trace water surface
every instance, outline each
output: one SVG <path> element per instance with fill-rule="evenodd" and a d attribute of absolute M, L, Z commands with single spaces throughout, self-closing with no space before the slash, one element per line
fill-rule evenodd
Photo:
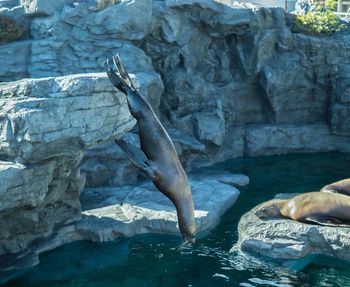
<path fill-rule="evenodd" d="M 260 286 L 350 286 L 350 264 L 322 257 L 312 257 L 297 261 L 274 261 L 254 255 L 228 252 L 237 239 L 237 224 L 240 217 L 254 206 L 273 197 L 278 192 L 292 193 L 319 190 L 322 186 L 331 182 L 350 177 L 350 154 L 330 153 L 322 154 L 302 154 L 240 159 L 231 160 L 217 165 L 216 169 L 225 169 L 235 173 L 242 173 L 248 175 L 251 181 L 250 185 L 242 189 L 239 199 L 233 208 L 223 216 L 221 223 L 207 236 L 198 240 L 194 247 L 180 248 L 181 240 L 173 236 L 155 235 L 144 235 L 108 244 L 99 245 L 88 242 L 77 242 L 69 244 L 44 254 L 40 258 L 41 264 L 29 270 L 0 286 L 4 287 L 37 286 L 47 287 L 88 286 L 94 287 L 125 286 L 137 287 L 148 286 L 241 286 L 245 287 Z"/>

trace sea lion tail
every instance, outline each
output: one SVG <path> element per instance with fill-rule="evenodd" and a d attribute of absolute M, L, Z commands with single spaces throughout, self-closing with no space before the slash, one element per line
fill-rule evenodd
<path fill-rule="evenodd" d="M 112 58 L 114 65 L 117 69 L 120 75 L 127 84 L 134 90 L 136 90 L 131 80 L 129 75 L 122 64 L 121 61 L 119 54 L 114 55 Z"/>
<path fill-rule="evenodd" d="M 109 60 L 107 59 L 104 63 L 105 69 L 109 79 L 113 85 L 114 86 L 119 90 L 125 94 L 127 94 L 130 89 L 131 89 L 122 77 L 119 76 L 113 69 L 110 64 Z"/>

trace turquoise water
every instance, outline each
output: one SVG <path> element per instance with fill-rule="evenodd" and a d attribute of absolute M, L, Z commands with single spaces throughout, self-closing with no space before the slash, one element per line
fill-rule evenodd
<path fill-rule="evenodd" d="M 114 243 L 99 245 L 87 242 L 75 242 L 42 255 L 40 265 L 29 270 L 0 286 L 43 286 L 47 287 L 60 286 L 92 286 L 96 287 L 123 286 L 139 287 L 144 286 L 239 286 L 247 287 L 258 286 L 350 286 L 350 264 L 321 257 L 312 257 L 297 261 L 274 261 L 245 254 L 228 252 L 237 239 L 237 223 L 241 215 L 259 203 L 273 197 L 276 193 L 287 192 L 304 192 L 316 190 L 328 183 L 349 177 L 350 154 L 326 153 L 322 154 L 305 154 L 242 159 L 231 160 L 216 166 L 217 169 L 225 169 L 235 173 L 243 173 L 250 177 L 251 182 L 248 187 L 243 188 L 239 199 L 232 209 L 223 217 L 220 225 L 207 236 L 198 240 L 194 247 L 179 249 L 182 240 L 177 237 L 157 235 L 144 235 Z"/>

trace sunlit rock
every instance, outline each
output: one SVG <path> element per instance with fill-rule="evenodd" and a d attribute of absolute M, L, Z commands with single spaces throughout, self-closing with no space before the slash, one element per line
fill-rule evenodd
<path fill-rule="evenodd" d="M 102 74 L 92 74 L 65 76 L 57 78 L 27 79 L 1 85 L 0 101 L 2 116 L 0 120 L 0 135 L 2 139 L 0 146 L 0 154 L 5 158 L 10 158 L 22 161 L 35 162 L 54 157 L 74 154 L 88 147 L 111 138 L 117 135 L 122 134 L 132 128 L 135 123 L 127 109 L 126 98 L 123 94 L 115 95 L 115 90 L 104 73 Z"/>
<path fill-rule="evenodd" d="M 261 219 L 256 216 L 255 211 L 260 207 L 258 206 L 243 215 L 239 222 L 238 227 L 239 238 L 238 241 L 231 251 L 239 249 L 268 257 L 284 259 L 298 259 L 310 255 L 319 254 L 345 260 L 350 260 L 350 235 L 348 227 L 335 227 L 315 225 L 302 223 L 288 219 L 281 218 Z M 295 195 L 284 194 L 279 196 L 285 198 L 290 198 Z"/>
<path fill-rule="evenodd" d="M 177 226 L 177 218 L 175 208 L 169 199 L 161 193 L 150 183 L 146 183 L 142 185 L 134 187 L 128 186 L 117 188 L 112 187 L 100 188 L 89 188 L 84 190 L 81 196 L 82 205 L 84 210 L 82 220 L 77 223 L 77 232 L 84 238 L 99 242 L 109 241 L 121 237 L 129 237 L 135 234 L 150 233 L 160 233 L 171 234 L 181 236 Z M 219 171 L 211 176 L 209 171 L 204 175 L 191 176 L 190 181 L 195 209 L 195 217 L 197 228 L 197 232 L 199 235 L 207 232 L 213 229 L 219 222 L 220 218 L 236 201 L 239 195 L 239 191 L 234 187 L 219 181 L 225 181 L 242 186 L 248 183 L 249 179 L 242 175 L 233 175 L 223 174 L 221 179 Z"/>

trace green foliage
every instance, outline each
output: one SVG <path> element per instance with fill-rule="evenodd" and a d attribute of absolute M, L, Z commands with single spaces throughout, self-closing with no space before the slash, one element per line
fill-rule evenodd
<path fill-rule="evenodd" d="M 337 0 L 325 0 L 324 4 L 325 8 L 331 10 L 331 11 L 335 11 L 337 6 Z"/>
<path fill-rule="evenodd" d="M 315 11 L 311 11 L 304 15 L 299 15 L 297 16 L 295 25 L 293 29 L 294 32 L 302 32 L 307 34 L 320 35 L 329 35 L 335 32 L 337 32 L 347 28 L 346 24 L 342 24 L 339 18 L 333 12 L 328 10 L 324 11 L 322 9 L 318 9 Z"/>
<path fill-rule="evenodd" d="M 7 42 L 15 40 L 19 38 L 23 33 L 24 32 L 24 28 L 20 25 L 13 19 L 9 17 L 4 16 L 0 16 L 0 42 Z"/>

